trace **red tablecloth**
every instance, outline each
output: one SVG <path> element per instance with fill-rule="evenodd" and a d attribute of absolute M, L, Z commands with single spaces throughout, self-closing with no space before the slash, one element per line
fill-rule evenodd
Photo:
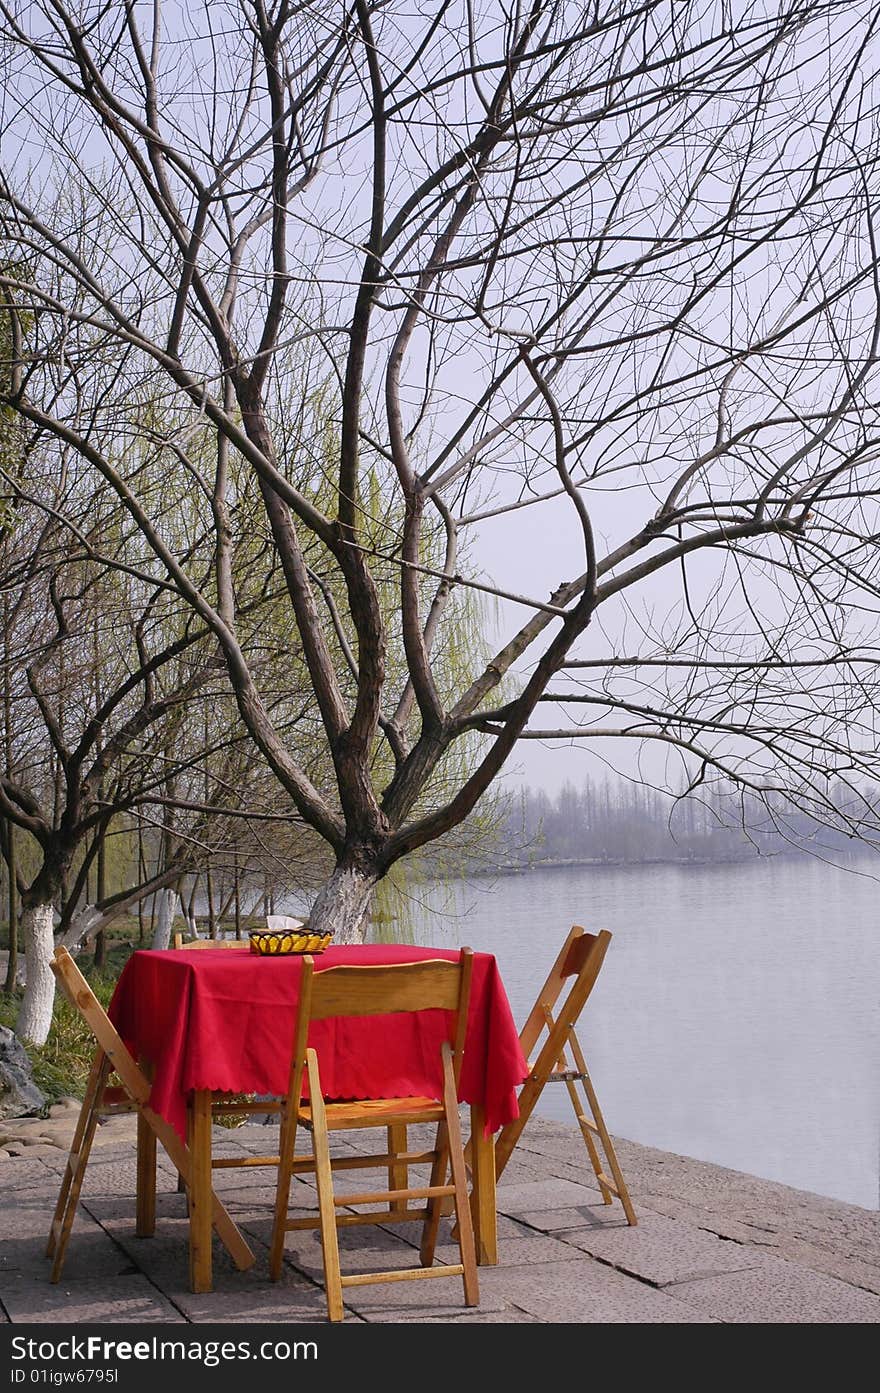
<path fill-rule="evenodd" d="M 225 949 L 193 951 L 136 951 L 122 970 L 108 1013 L 134 1056 L 150 1060 L 154 1073 L 150 1105 L 184 1136 L 187 1094 L 193 1089 L 278 1096 L 287 1092 L 301 961 L 296 955 L 272 957 Z M 335 1019 L 312 1024 L 309 1041 L 318 1052 L 325 1095 L 334 1098 L 423 1095 L 440 1097 L 439 1048 L 446 1026 L 441 1012 Z M 475 952 L 464 1064 L 460 1082 L 460 1101 L 485 1107 L 487 1131 L 493 1132 L 518 1115 L 516 1089 L 529 1073 L 495 957 Z M 456 959 L 457 952 L 400 945 L 332 946 L 315 958 L 316 971 L 339 964 L 396 963 L 435 958 Z"/>

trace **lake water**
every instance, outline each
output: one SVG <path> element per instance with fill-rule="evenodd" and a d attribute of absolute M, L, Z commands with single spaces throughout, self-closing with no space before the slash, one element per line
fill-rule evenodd
<path fill-rule="evenodd" d="M 610 1131 L 622 1137 L 875 1209 L 880 1205 L 880 891 L 878 863 L 855 863 L 857 871 L 842 870 L 805 858 L 729 866 L 542 869 L 515 875 L 421 885 L 412 892 L 416 942 L 434 946 L 467 945 L 496 954 L 517 1023 L 521 1025 L 570 925 L 609 929 L 614 937 L 578 1031 Z M 544 1090 L 541 1112 L 574 1123 L 566 1089 L 556 1084 Z"/>

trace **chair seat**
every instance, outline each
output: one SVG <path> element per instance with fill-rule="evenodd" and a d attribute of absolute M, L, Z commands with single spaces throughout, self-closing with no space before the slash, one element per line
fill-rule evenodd
<path fill-rule="evenodd" d="M 388 1098 L 339 1102 L 324 1102 L 328 1130 L 352 1129 L 376 1125 L 432 1123 L 440 1122 L 444 1114 L 443 1105 L 436 1100 L 426 1097 L 413 1096 L 400 1098 Z M 303 1103 L 299 1110 L 299 1120 L 307 1127 L 312 1127 L 312 1114 L 310 1105 Z"/>

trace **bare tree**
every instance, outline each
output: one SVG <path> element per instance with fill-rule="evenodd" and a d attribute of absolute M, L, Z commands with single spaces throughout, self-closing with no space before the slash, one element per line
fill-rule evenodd
<path fill-rule="evenodd" d="M 115 819 L 144 802 L 163 780 L 156 772 L 156 730 L 180 723 L 178 717 L 218 675 L 213 638 L 175 598 L 177 616 L 163 613 L 164 592 L 131 584 L 132 578 L 89 558 L 99 538 L 113 538 L 113 515 L 94 493 L 61 476 L 28 507 L 21 501 L 2 544 L 0 580 L 4 602 L 4 736 L 8 754 L 0 785 L 0 808 L 7 826 L 26 839 L 20 857 L 6 864 L 20 891 L 21 926 L 26 954 L 26 984 L 17 1029 L 25 1038 L 41 1044 L 51 1021 L 54 981 L 50 971 L 56 908 L 66 940 L 79 946 L 145 893 L 166 883 L 173 868 L 110 894 L 105 872 L 108 834 Z M 63 501 L 70 520 L 78 492 L 81 546 L 73 547 L 69 529 L 46 517 Z M 21 471 L 20 488 L 34 487 L 34 470 Z M 165 767 L 178 768 L 187 761 L 182 747 Z M 87 904 L 90 877 L 99 903 Z M 123 548 L 118 536 L 112 549 L 118 562 Z"/>
<path fill-rule="evenodd" d="M 136 565 L 139 536 L 100 475 L 78 474 L 64 457 L 40 451 L 25 431 L 14 499 L 0 544 L 0 596 L 2 600 L 2 735 L 6 766 L 0 778 L 1 851 L 20 901 L 26 956 L 25 992 L 16 1028 L 27 1039 L 41 1044 L 50 1024 L 55 983 L 48 966 L 57 939 L 75 953 L 93 942 L 98 966 L 103 932 L 119 915 L 154 893 L 169 911 L 171 890 L 190 874 L 204 877 L 209 893 L 232 848 L 248 847 L 244 870 L 261 842 L 278 875 L 288 855 L 285 889 L 298 882 L 295 869 L 308 864 L 309 849 L 290 852 L 303 830 L 243 731 L 213 635 L 168 586 L 159 585 Z M 273 719 L 284 731 L 304 705 L 272 627 L 278 607 L 262 588 L 253 596 L 243 555 L 236 570 L 242 624 L 251 624 L 261 639 L 260 672 L 268 688 L 272 665 L 285 671 L 285 712 L 273 697 Z M 189 554 L 195 550 L 185 509 L 175 509 L 179 544 Z M 170 914 L 160 912 L 157 947 L 168 946 Z M 142 854 L 134 855 L 136 831 Z"/>
<path fill-rule="evenodd" d="M 871 801 L 843 809 L 829 796 L 829 775 L 875 774 L 877 360 L 880 300 L 874 220 L 878 167 L 876 5 L 861 0 L 643 0 L 639 3 L 466 3 L 318 5 L 256 0 L 192 6 L 0 3 L 8 68 L 2 185 L 7 260 L 6 295 L 33 317 L 15 362 L 9 406 L 107 480 L 137 526 L 153 566 L 218 640 L 245 726 L 300 815 L 331 847 L 335 865 L 312 910 L 342 940 L 360 936 L 371 890 L 398 860 L 462 823 L 524 737 L 636 739 L 680 751 L 694 780 L 716 770 L 769 797 L 777 789 L 870 831 Z M 285 739 L 241 624 L 232 561 L 254 517 L 258 501 L 267 551 L 285 578 L 292 652 L 309 673 L 314 722 Z M 581 555 L 548 597 L 512 593 L 481 572 L 481 539 L 547 507 Z M 210 563 L 180 553 L 152 485 L 118 445 L 133 430 L 150 435 L 154 466 L 201 497 L 211 514 Z M 505 642 L 453 683 L 443 638 L 462 598 L 476 589 L 526 610 Z M 465 740 L 469 759 L 453 789 L 433 781 Z M 164 420 L 144 420 L 135 405 L 144 388 L 168 404 Z M 187 453 L 191 432 L 208 427 L 216 440 L 210 461 Z M 561 702 L 569 716 L 544 728 L 534 715 L 542 701 Z"/>

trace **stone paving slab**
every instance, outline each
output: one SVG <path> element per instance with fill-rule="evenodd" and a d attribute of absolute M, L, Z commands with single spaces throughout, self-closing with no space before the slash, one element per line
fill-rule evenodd
<path fill-rule="evenodd" d="M 484 1268 L 480 1270 L 481 1296 L 485 1299 L 501 1293 L 504 1299 L 545 1323 L 715 1323 L 715 1318 L 710 1312 L 690 1304 L 685 1297 L 678 1299 L 590 1259 L 510 1268 Z"/>
<path fill-rule="evenodd" d="M 134 1230 L 134 1210 L 131 1200 L 123 1197 L 87 1197 L 81 1206 L 134 1264 L 164 1291 L 176 1299 L 178 1294 L 188 1290 L 188 1222 L 185 1196 L 176 1194 L 157 1196 L 157 1224 L 154 1236 L 147 1238 L 136 1237 Z M 234 1266 L 225 1249 L 215 1238 L 213 1245 L 214 1272 L 218 1278 L 225 1272 L 235 1273 Z M 73 1237 L 69 1252 L 73 1250 Z"/>
<path fill-rule="evenodd" d="M 704 1231 L 713 1233 L 723 1239 L 730 1239 L 763 1252 L 773 1252 L 800 1265 L 880 1295 L 880 1242 L 873 1263 L 862 1258 L 863 1245 L 851 1245 L 843 1231 L 834 1238 L 834 1246 L 828 1246 L 827 1235 L 821 1242 L 809 1241 L 787 1232 L 770 1232 L 700 1205 L 689 1204 L 684 1200 L 648 1194 L 645 1198 L 645 1208 L 649 1205 L 652 1211 L 689 1224 L 696 1224 Z"/>
<path fill-rule="evenodd" d="M 640 1221 L 634 1229 L 624 1223 L 620 1205 L 603 1206 L 577 1127 L 532 1118 L 499 1184 L 499 1265 L 480 1269 L 481 1307 L 468 1311 L 458 1277 L 347 1288 L 346 1320 L 353 1323 L 620 1323 L 877 1322 L 880 1314 L 880 1214 L 620 1140 L 617 1147 Z M 28 1155 L 0 1161 L 0 1322 L 137 1322 L 324 1323 L 326 1312 L 318 1235 L 313 1231 L 289 1235 L 282 1281 L 269 1282 L 267 1254 L 275 1185 L 271 1168 L 230 1168 L 216 1172 L 216 1184 L 254 1249 L 258 1261 L 246 1274 L 236 1271 L 220 1243 L 214 1242 L 215 1291 L 199 1297 L 188 1290 L 186 1200 L 176 1189 L 176 1171 L 160 1151 L 157 1236 L 134 1238 L 135 1155 L 131 1135 L 93 1152 L 61 1284 L 51 1288 L 43 1249 L 65 1159 L 61 1148 L 24 1148 Z M 343 1271 L 415 1265 L 419 1224 L 390 1224 L 342 1231 Z M 272 1150 L 278 1130 L 251 1125 L 215 1131 L 216 1152 L 232 1156 Z M 315 1207 L 314 1187 L 298 1179 L 293 1191 L 302 1213 Z M 455 1256 L 448 1220 L 443 1222 L 437 1251 L 442 1262 Z M 375 1137 L 369 1133 L 346 1138 L 355 1151 L 373 1148 Z M 363 1187 L 360 1175 L 342 1172 L 339 1188 Z M 413 1133 L 414 1149 L 430 1142 Z"/>
<path fill-rule="evenodd" d="M 419 1317 L 418 1324 L 442 1323 L 446 1325 L 512 1324 L 519 1325 L 539 1324 L 544 1323 L 537 1317 L 528 1314 L 519 1309 L 512 1309 L 485 1313 L 479 1310 L 475 1311 L 463 1309 L 459 1314 L 438 1315 L 434 1314 L 426 1314 Z"/>
<path fill-rule="evenodd" d="M 465 1308 L 461 1277 L 438 1277 L 414 1282 L 389 1282 L 347 1289 L 344 1295 L 346 1307 L 371 1319 L 419 1319 L 426 1311 L 435 1314 L 462 1312 Z M 399 1236 L 399 1230 L 411 1229 L 418 1233 L 418 1224 L 398 1225 L 398 1232 L 392 1232 L 379 1225 L 346 1229 L 339 1232 L 340 1265 L 343 1273 L 383 1272 L 418 1265 L 411 1242 Z M 317 1284 L 324 1281 L 320 1239 L 316 1229 L 288 1233 L 285 1246 L 285 1260 L 298 1271 L 306 1274 Z M 267 1242 L 272 1220 L 268 1218 L 259 1225 L 248 1224 L 248 1234 L 260 1234 Z M 482 1312 L 505 1309 L 503 1298 L 481 1300 Z"/>
<path fill-rule="evenodd" d="M 109 1323 L 182 1323 L 185 1318 L 148 1278 L 139 1273 L 113 1278 L 76 1278 L 67 1276 L 55 1287 L 45 1278 L 40 1282 L 23 1273 L 11 1273 L 4 1278 L 0 1292 L 0 1300 L 12 1323 L 29 1322 L 54 1324 Z"/>
<path fill-rule="evenodd" d="M 574 1246 L 553 1236 L 537 1232 L 502 1215 L 498 1224 L 498 1265 L 502 1268 L 574 1260 L 582 1256 Z M 457 1246 L 451 1241 L 447 1242 L 439 1241 L 435 1252 L 439 1261 L 450 1263 L 458 1261 Z M 417 1249 L 418 1225 L 409 1225 L 415 1231 L 410 1237 Z M 405 1226 L 400 1226 L 399 1232 L 403 1237 Z"/>
<path fill-rule="evenodd" d="M 719 1238 L 715 1235 L 678 1221 L 650 1213 L 643 1214 L 637 1227 L 632 1229 L 624 1221 L 559 1233 L 558 1238 L 565 1244 L 610 1264 L 618 1270 L 660 1286 L 759 1266 L 763 1256 L 755 1248 Z"/>
<path fill-rule="evenodd" d="M 175 1305 L 192 1323 L 219 1322 L 234 1324 L 260 1323 L 299 1324 L 320 1324 L 326 1322 L 326 1303 L 323 1290 L 304 1282 L 286 1268 L 277 1284 L 268 1280 L 264 1263 L 262 1274 L 249 1283 L 241 1281 L 250 1274 L 221 1274 L 212 1293 L 196 1295 L 186 1290 L 175 1297 Z"/>
<path fill-rule="evenodd" d="M 615 1144 L 630 1190 L 639 1197 L 637 1209 L 647 1208 L 744 1242 L 751 1242 L 763 1248 L 800 1249 L 800 1258 L 810 1263 L 812 1253 L 844 1281 L 849 1270 L 855 1282 L 877 1290 L 880 1285 L 880 1209 L 868 1209 L 705 1162 L 616 1138 Z M 555 1176 L 584 1153 L 579 1135 L 576 1130 L 532 1116 L 516 1149 L 524 1158 L 539 1159 Z M 501 1180 L 502 1190 L 510 1172 L 509 1166 Z M 583 1182 L 589 1185 L 593 1177 L 586 1175 Z"/>
<path fill-rule="evenodd" d="M 512 1216 L 536 1211 L 547 1210 L 587 1208 L 596 1205 L 598 1190 L 581 1183 L 552 1176 L 530 1181 L 508 1182 L 506 1172 L 497 1188 L 497 1204 L 500 1212 Z"/>
<path fill-rule="evenodd" d="M 352 1311 L 370 1323 L 421 1322 L 426 1318 L 456 1320 L 468 1313 L 460 1277 L 441 1277 L 428 1280 L 381 1283 L 350 1288 L 345 1293 L 345 1309 Z M 484 1323 L 489 1323 L 495 1316 L 504 1315 L 512 1310 L 506 1294 L 489 1291 L 483 1282 L 481 1269 L 479 1313 Z"/>
<path fill-rule="evenodd" d="M 559 1208 L 523 1209 L 517 1207 L 512 1211 L 521 1224 L 540 1232 L 554 1235 L 576 1231 L 580 1229 L 600 1229 L 604 1227 L 618 1228 L 622 1217 L 620 1209 L 606 1206 L 597 1192 L 589 1195 L 589 1200 L 576 1206 L 565 1205 Z M 499 1204 L 508 1202 L 499 1190 Z M 643 1217 L 646 1211 L 640 1204 L 638 1214 Z"/>
<path fill-rule="evenodd" d="M 322 1322 L 327 1316 L 322 1284 L 288 1266 L 277 1284 L 268 1277 L 268 1248 L 248 1225 L 241 1225 L 257 1257 L 253 1267 L 240 1273 L 215 1237 L 213 1247 L 214 1291 L 196 1295 L 189 1290 L 186 1206 L 184 1196 L 161 1196 L 157 1202 L 157 1233 L 152 1239 L 135 1238 L 130 1218 L 119 1200 L 89 1202 L 100 1222 L 124 1252 L 167 1297 L 185 1318 L 192 1322 Z"/>
<path fill-rule="evenodd" d="M 136 1190 L 136 1161 L 133 1153 L 122 1152 L 91 1157 L 83 1179 L 82 1197 L 116 1195 L 129 1197 L 129 1212 L 133 1215 Z M 157 1194 L 176 1193 L 176 1174 L 157 1168 Z"/>
<path fill-rule="evenodd" d="M 782 1259 L 767 1255 L 758 1255 L 759 1263 L 748 1270 L 678 1283 L 666 1290 L 695 1307 L 709 1312 L 723 1322 L 767 1323 L 877 1323 L 880 1319 L 880 1299 L 846 1283 L 819 1274 Z"/>
<path fill-rule="evenodd" d="M 51 1165 L 47 1165 L 41 1157 L 25 1155 L 21 1157 L 0 1159 L 0 1190 L 7 1195 L 12 1188 L 17 1192 L 33 1186 L 43 1187 L 55 1184 L 56 1171 Z M 63 1168 L 66 1158 L 52 1148 L 52 1161 L 57 1157 L 59 1170 Z"/>
<path fill-rule="evenodd" d="M 26 1196 L 15 1196 L 15 1205 L 10 1204 L 8 1195 L 0 1223 L 0 1285 L 8 1273 L 28 1274 L 41 1285 L 46 1285 L 49 1273 L 49 1262 L 45 1254 L 55 1197 L 29 1190 Z M 130 1261 L 114 1242 L 81 1206 L 76 1215 L 66 1259 L 65 1274 L 77 1279 L 113 1277 L 132 1270 Z"/>
<path fill-rule="evenodd" d="M 768 1234 L 786 1233 L 803 1238 L 825 1236 L 834 1246 L 845 1240 L 850 1250 L 873 1262 L 880 1262 L 880 1209 L 867 1209 L 825 1196 L 817 1195 L 706 1162 L 621 1141 L 617 1145 L 626 1176 L 641 1192 L 679 1197 L 687 1203 L 723 1213 Z M 552 1147 L 554 1136 L 552 1129 L 547 1138 Z"/>
<path fill-rule="evenodd" d="M 81 1210 L 78 1214 L 65 1258 L 63 1276 L 66 1281 L 75 1283 L 94 1278 L 111 1278 L 127 1275 L 138 1270 L 131 1260 L 103 1229 Z M 41 1286 L 48 1281 L 50 1263 L 45 1254 L 46 1244 L 45 1224 L 41 1223 L 39 1232 L 5 1238 L 0 1247 L 0 1287 L 7 1273 L 27 1274 Z"/>

